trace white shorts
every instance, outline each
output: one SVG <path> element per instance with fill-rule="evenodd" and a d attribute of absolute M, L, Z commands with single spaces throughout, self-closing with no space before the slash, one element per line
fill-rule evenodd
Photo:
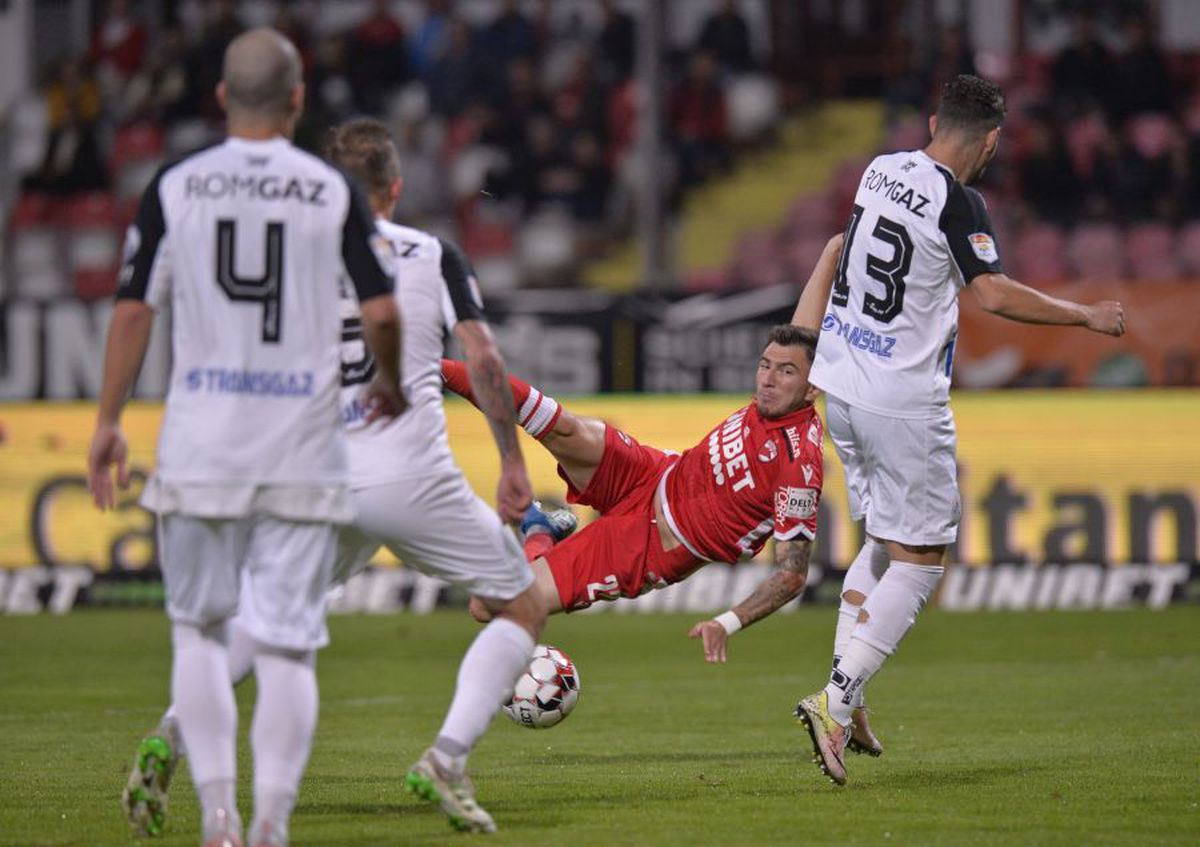
<path fill-rule="evenodd" d="M 324 625 L 327 592 L 330 584 L 336 548 L 336 528 L 326 523 L 296 522 L 261 515 L 237 519 L 199 518 L 178 513 L 159 516 L 160 554 L 170 620 L 204 627 L 230 618 L 237 612 L 239 621 L 257 641 L 275 648 L 306 651 L 325 646 L 329 641 Z"/>
<path fill-rule="evenodd" d="M 408 479 L 355 489 L 352 494 L 357 514 L 354 524 L 340 529 L 333 580 L 340 585 L 363 569 L 381 545 L 386 547 L 408 566 L 466 589 L 471 595 L 509 601 L 525 591 L 533 583 L 533 574 L 514 533 L 504 525 L 495 511 L 473 492 L 460 473 Z"/>
<path fill-rule="evenodd" d="M 955 540 L 961 514 L 956 468 L 956 435 L 953 417 L 948 407 L 940 417 L 924 420 L 894 418 L 859 409 L 827 394 L 827 428 L 844 468 L 852 520 L 866 519 L 866 532 L 876 538 L 917 546 L 947 545 Z"/>

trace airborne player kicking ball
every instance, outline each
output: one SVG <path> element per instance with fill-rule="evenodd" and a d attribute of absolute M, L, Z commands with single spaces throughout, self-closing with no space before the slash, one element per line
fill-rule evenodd
<path fill-rule="evenodd" d="M 627 434 L 599 420 L 572 415 L 551 398 L 518 379 L 510 377 L 519 423 L 557 459 L 559 473 L 568 485 L 567 501 L 597 508 L 601 517 L 556 547 L 546 534 L 530 536 L 525 550 L 535 573 L 534 588 L 551 612 L 582 610 L 596 601 L 632 597 L 680 581 L 709 561 L 738 562 L 753 557 L 774 534 L 777 570 L 736 607 L 693 628 L 691 636 L 702 638 L 708 662 L 725 662 L 727 636 L 781 608 L 804 591 L 822 485 L 822 424 L 811 403 L 819 392 L 807 382 L 821 316 L 841 247 L 840 235 L 829 242 L 799 302 L 791 324 L 773 328 L 758 364 L 754 402 L 732 413 L 695 446 L 679 455 L 640 444 Z M 464 365 L 444 359 L 441 372 L 448 388 L 473 402 Z M 877 755 L 880 749 L 861 710 L 855 716 L 854 748 Z M 485 609 L 473 602 L 472 613 L 480 620 L 490 619 Z"/>

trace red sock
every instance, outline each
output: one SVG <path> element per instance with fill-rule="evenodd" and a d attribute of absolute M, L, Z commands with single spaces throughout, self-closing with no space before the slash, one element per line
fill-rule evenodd
<path fill-rule="evenodd" d="M 518 423 L 532 436 L 540 440 L 551 431 L 561 414 L 561 407 L 556 401 L 517 377 L 510 375 L 508 377 Z M 478 407 L 471 388 L 469 376 L 464 362 L 442 358 L 441 365 L 443 382 L 447 388 Z"/>
<path fill-rule="evenodd" d="M 547 532 L 537 532 L 527 536 L 524 543 L 524 551 L 528 562 L 532 562 L 546 553 L 555 546 L 555 541 L 552 535 Z"/>

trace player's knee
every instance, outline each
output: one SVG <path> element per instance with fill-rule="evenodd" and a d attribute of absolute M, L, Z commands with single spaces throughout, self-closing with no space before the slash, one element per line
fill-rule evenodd
<path fill-rule="evenodd" d="M 480 623 L 487 623 L 491 621 L 493 616 L 485 603 L 476 597 L 471 597 L 468 604 L 468 609 L 469 613 L 474 620 Z"/>

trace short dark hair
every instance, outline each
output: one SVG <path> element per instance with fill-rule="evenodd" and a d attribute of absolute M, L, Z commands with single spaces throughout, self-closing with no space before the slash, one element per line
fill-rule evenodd
<path fill-rule="evenodd" d="M 938 129 L 965 131 L 973 135 L 982 135 L 1000 126 L 1006 114 L 1006 106 L 1002 91 L 996 84 L 973 75 L 962 74 L 947 82 L 943 87 L 937 111 Z"/>
<path fill-rule="evenodd" d="M 373 197 L 386 197 L 390 186 L 400 175 L 399 156 L 387 127 L 376 119 L 355 119 L 333 128 L 329 134 L 325 153 L 328 160 L 355 176 Z"/>
<path fill-rule="evenodd" d="M 781 324 L 773 327 L 770 331 L 768 337 L 768 343 L 774 343 L 784 347 L 799 346 L 804 346 L 810 363 L 814 360 L 816 347 L 819 337 L 817 332 L 813 329 L 798 326 L 791 324 Z"/>

